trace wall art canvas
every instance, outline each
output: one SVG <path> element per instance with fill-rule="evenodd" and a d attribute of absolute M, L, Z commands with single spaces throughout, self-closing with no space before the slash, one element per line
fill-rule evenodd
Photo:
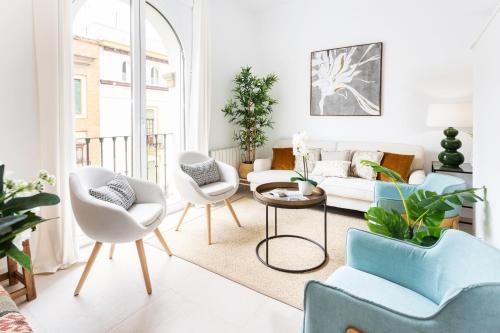
<path fill-rule="evenodd" d="M 311 106 L 310 113 L 314 116 L 381 116 L 381 89 L 382 67 L 382 43 L 367 44 L 311 52 L 311 94 L 310 98 Z"/>

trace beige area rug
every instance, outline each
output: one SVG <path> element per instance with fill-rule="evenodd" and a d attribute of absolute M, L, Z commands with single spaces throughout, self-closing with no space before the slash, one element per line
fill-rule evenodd
<path fill-rule="evenodd" d="M 257 202 L 249 195 L 241 197 L 232 203 L 242 225 L 239 229 L 225 206 L 215 207 L 212 212 L 212 245 L 208 247 L 206 219 L 201 213 L 201 209 L 189 211 L 180 231 L 169 230 L 164 233 L 174 255 L 207 269 L 261 293 L 298 308 L 302 309 L 304 284 L 309 280 L 325 281 L 345 260 L 345 246 L 346 232 L 350 227 L 366 229 L 366 224 L 359 215 L 353 216 L 337 210 L 328 212 L 328 245 L 329 261 L 317 271 L 298 274 L 281 272 L 267 267 L 260 262 L 256 256 L 256 246 L 265 236 L 265 206 Z M 269 241 L 269 262 L 276 266 L 295 269 L 315 266 L 323 260 L 323 251 L 314 245 L 299 239 L 279 238 Z M 304 236 L 315 240 L 323 245 L 323 209 L 278 209 L 278 234 L 292 234 Z M 269 207 L 269 233 L 274 236 L 274 208 Z M 161 249 L 160 244 L 152 238 L 147 242 Z M 260 249 L 261 256 L 265 259 L 265 244 Z"/>

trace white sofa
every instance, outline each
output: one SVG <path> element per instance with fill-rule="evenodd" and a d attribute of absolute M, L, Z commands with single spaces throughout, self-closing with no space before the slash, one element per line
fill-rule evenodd
<path fill-rule="evenodd" d="M 374 194 L 375 180 L 370 180 L 354 177 L 343 178 L 333 177 L 312 178 L 318 182 L 320 187 L 326 191 L 327 195 L 327 205 L 343 208 L 361 211 L 367 211 L 373 202 Z M 309 148 L 319 148 L 330 151 L 356 150 L 375 151 L 381 151 L 415 156 L 411 169 L 412 169 L 409 179 L 409 184 L 421 184 L 425 180 L 424 163 L 424 151 L 423 147 L 416 145 L 393 143 L 367 142 L 354 142 L 312 141 L 308 141 Z M 259 184 L 273 182 L 284 182 L 289 181 L 292 176 L 297 174 L 292 170 L 272 170 L 271 165 L 272 159 L 257 159 L 254 164 L 254 171 L 248 174 L 247 179 L 250 183 L 250 187 L 253 192 Z M 283 139 L 276 142 L 274 146 L 278 148 L 291 147 L 292 143 L 291 139 Z"/>

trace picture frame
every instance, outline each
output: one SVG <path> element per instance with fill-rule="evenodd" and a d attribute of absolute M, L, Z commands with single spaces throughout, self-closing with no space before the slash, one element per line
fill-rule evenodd
<path fill-rule="evenodd" d="M 315 51 L 311 52 L 310 65 L 310 116 L 382 116 L 382 78 L 383 42 L 377 42 Z"/>

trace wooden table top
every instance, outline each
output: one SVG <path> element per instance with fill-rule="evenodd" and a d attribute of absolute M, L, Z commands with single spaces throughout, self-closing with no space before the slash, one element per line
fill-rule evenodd
<path fill-rule="evenodd" d="M 293 209 L 308 208 L 316 206 L 325 202 L 326 200 L 326 196 L 325 191 L 321 188 L 315 187 L 311 195 L 305 196 L 308 200 L 298 200 L 290 201 L 283 199 L 270 196 L 264 193 L 277 189 L 283 189 L 287 190 L 298 191 L 298 184 L 294 182 L 274 182 L 258 185 L 254 192 L 254 198 L 263 204 L 275 207 Z"/>

